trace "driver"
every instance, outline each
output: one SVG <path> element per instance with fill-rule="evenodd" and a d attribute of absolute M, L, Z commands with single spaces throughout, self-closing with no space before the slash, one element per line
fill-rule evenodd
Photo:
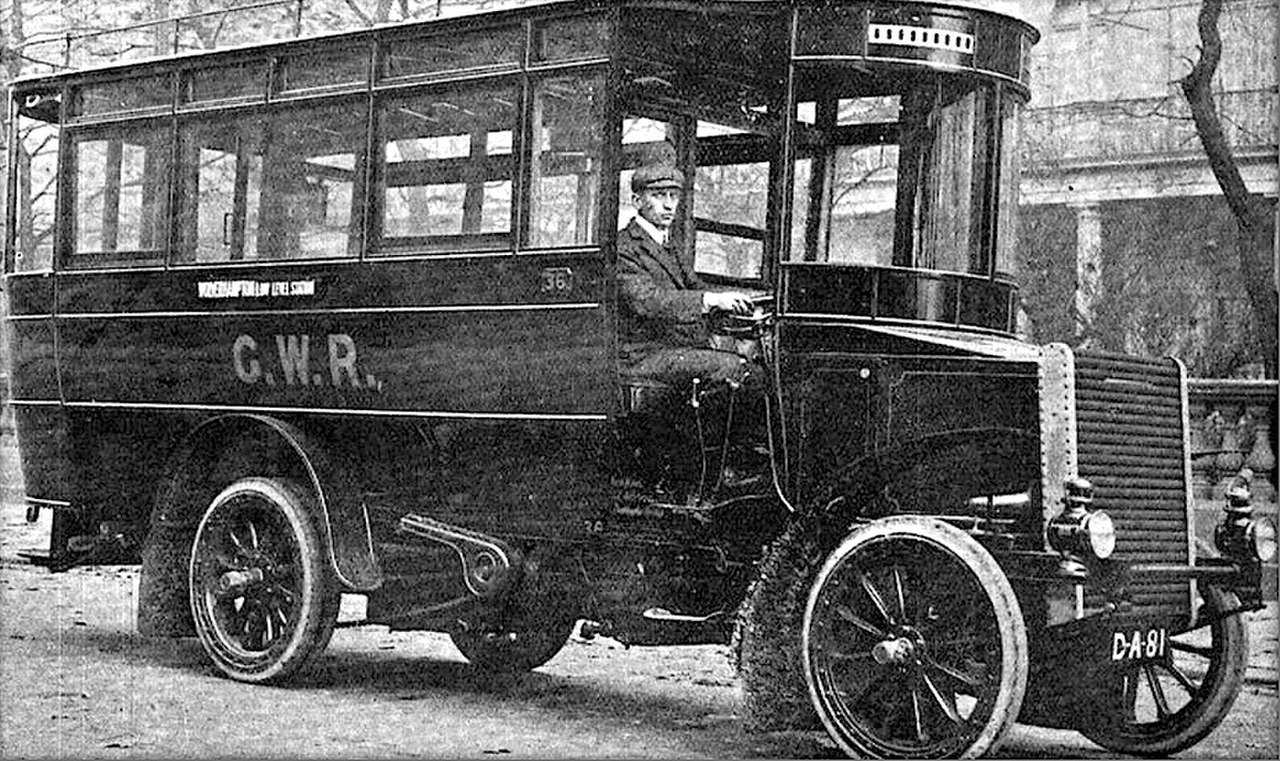
<path fill-rule="evenodd" d="M 670 245 L 669 231 L 683 196 L 684 178 L 679 170 L 666 162 L 645 165 L 634 172 L 631 184 L 636 215 L 619 234 L 617 271 L 620 288 L 620 347 L 623 365 L 633 376 L 659 381 L 683 390 L 697 377 L 703 383 L 726 382 L 737 388 L 748 376 L 748 359 L 738 353 L 711 348 L 706 316 L 712 309 L 747 314 L 752 310 L 749 294 L 735 291 L 712 291 L 694 274 L 692 263 Z"/>

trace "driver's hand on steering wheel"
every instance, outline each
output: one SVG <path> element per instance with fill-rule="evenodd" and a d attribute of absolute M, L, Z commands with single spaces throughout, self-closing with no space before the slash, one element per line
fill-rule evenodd
<path fill-rule="evenodd" d="M 703 307 L 705 312 L 711 312 L 716 310 L 740 314 L 750 314 L 753 310 L 750 294 L 734 291 L 726 291 L 722 292 L 708 291 L 703 294 Z"/>

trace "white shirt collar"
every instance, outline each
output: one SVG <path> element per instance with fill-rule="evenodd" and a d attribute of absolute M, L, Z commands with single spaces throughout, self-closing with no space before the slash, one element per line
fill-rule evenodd
<path fill-rule="evenodd" d="M 633 220 L 654 240 L 660 245 L 665 246 L 667 243 L 669 230 L 661 230 L 648 220 L 637 214 Z"/>

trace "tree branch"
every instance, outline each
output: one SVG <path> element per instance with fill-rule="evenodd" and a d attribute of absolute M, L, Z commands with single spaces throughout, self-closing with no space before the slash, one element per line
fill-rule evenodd
<path fill-rule="evenodd" d="M 1222 41 L 1218 28 L 1223 0 L 1204 0 L 1198 18 L 1198 28 L 1202 43 L 1199 57 L 1187 75 L 1179 83 L 1190 108 L 1197 132 L 1213 172 L 1233 213 L 1242 223 L 1252 227 L 1265 226 L 1269 216 L 1265 204 L 1248 190 L 1240 173 L 1217 111 L 1212 88 L 1212 82 L 1222 55 Z"/>
<path fill-rule="evenodd" d="M 344 0 L 345 5 L 356 15 L 365 26 L 372 26 L 374 22 L 372 18 L 364 12 L 364 10 L 353 0 Z"/>
<path fill-rule="evenodd" d="M 1203 0 L 1197 22 L 1201 41 L 1200 56 L 1180 85 L 1190 107 L 1197 131 L 1211 168 L 1237 224 L 1236 246 L 1241 266 L 1242 279 L 1252 307 L 1256 340 L 1264 363 L 1267 377 L 1276 378 L 1280 361 L 1277 352 L 1278 318 L 1280 302 L 1274 284 L 1275 271 L 1274 218 L 1272 208 L 1263 198 L 1248 191 L 1225 135 L 1212 91 L 1212 81 L 1222 56 L 1222 41 L 1218 26 L 1224 0 Z"/>

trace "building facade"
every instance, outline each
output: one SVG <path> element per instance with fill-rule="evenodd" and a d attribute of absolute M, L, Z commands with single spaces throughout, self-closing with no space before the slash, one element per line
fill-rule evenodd
<path fill-rule="evenodd" d="M 1246 338 L 1251 318 L 1235 251 L 1235 224 L 1208 164 L 1179 85 L 1198 55 L 1200 0 L 1057 0 L 1034 53 L 1034 88 L 1023 128 L 1023 280 L 1029 332 L 1034 339 L 1094 345 L 1148 355 L 1173 354 L 1187 362 L 1192 374 L 1205 377 L 1251 376 L 1260 373 L 1260 358 Z M 1248 188 L 1274 202 L 1277 194 L 1277 4 L 1271 0 L 1232 0 L 1224 5 L 1219 25 L 1224 47 L 1213 89 L 1226 134 Z"/>

